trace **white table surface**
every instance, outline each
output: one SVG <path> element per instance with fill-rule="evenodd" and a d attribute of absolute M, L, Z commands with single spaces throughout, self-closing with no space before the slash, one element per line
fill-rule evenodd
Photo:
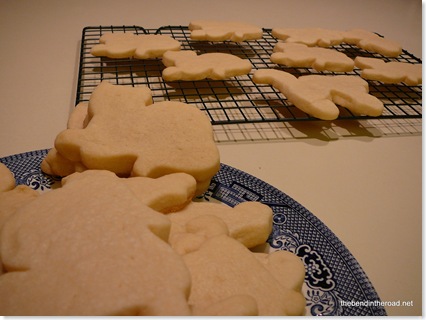
<path fill-rule="evenodd" d="M 422 315 L 422 120 L 374 121 L 346 122 L 279 123 L 261 127 L 216 127 L 216 134 L 222 162 L 252 174 L 286 193 L 311 211 L 333 231 L 354 255 L 366 273 L 383 301 L 413 301 L 412 307 L 387 307 L 388 315 Z M 83 0 L 61 1 L 47 0 L 29 1 L 18 0 L 10 1 L 0 0 L 0 157 L 18 153 L 52 147 L 54 138 L 64 127 L 75 100 L 81 31 L 85 26 L 108 25 L 138 25 L 148 28 L 157 28 L 163 25 L 186 25 L 193 19 L 209 18 L 246 21 L 265 27 L 320 27 L 344 30 L 359 27 L 376 32 L 400 42 L 404 48 L 418 57 L 422 58 L 422 3 L 417 0 L 329 0 L 325 1 L 303 0 L 286 1 L 282 0 L 258 1 L 251 0 L 179 1 L 163 0 L 139 1 Z"/>

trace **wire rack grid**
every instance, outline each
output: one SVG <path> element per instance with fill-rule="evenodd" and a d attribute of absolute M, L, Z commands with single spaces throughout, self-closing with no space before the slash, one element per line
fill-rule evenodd
<path fill-rule="evenodd" d="M 255 70 L 269 68 L 284 70 L 296 76 L 315 74 L 333 75 L 338 74 L 360 75 L 360 70 L 356 68 L 349 73 L 319 72 L 309 68 L 292 68 L 276 65 L 269 59 L 278 40 L 271 33 L 271 29 L 263 29 L 262 39 L 237 43 L 229 41 L 220 42 L 194 41 L 190 39 L 190 30 L 185 26 L 164 26 L 157 29 L 148 29 L 138 26 L 94 26 L 84 28 L 82 34 L 76 103 L 88 101 L 92 92 L 99 83 L 104 80 L 121 85 L 139 86 L 144 85 L 151 89 L 154 102 L 169 100 L 193 104 L 206 113 L 213 125 L 317 120 L 297 108 L 280 92 L 268 85 L 255 84 L 252 80 L 252 75 Z M 137 34 L 157 34 L 168 35 L 181 43 L 181 50 L 192 50 L 200 54 L 211 52 L 229 53 L 250 61 L 253 67 L 252 72 L 247 75 L 235 77 L 225 81 L 214 80 L 165 82 L 162 77 L 162 72 L 165 67 L 160 59 L 139 60 L 130 58 L 122 59 L 114 59 L 92 56 L 89 50 L 98 43 L 101 35 L 109 32 L 127 32 Z M 411 118 L 422 118 L 422 86 L 410 86 L 403 84 L 386 84 L 376 81 L 368 81 L 370 93 L 383 101 L 385 108 L 384 114 L 374 119 Z M 421 65 L 422 61 L 405 50 L 400 56 L 392 59 L 360 49 L 354 45 L 343 44 L 332 47 L 352 58 L 359 56 L 372 57 Z M 340 108 L 339 119 L 370 119 L 374 117 L 353 114 L 347 108 Z"/>

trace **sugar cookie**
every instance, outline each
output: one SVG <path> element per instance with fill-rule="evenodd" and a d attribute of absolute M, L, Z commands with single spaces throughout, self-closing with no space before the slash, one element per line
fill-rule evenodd
<path fill-rule="evenodd" d="M 268 254 L 250 252 L 244 244 L 232 237 L 232 231 L 228 229 L 228 225 L 232 227 L 235 221 L 230 223 L 223 220 L 227 216 L 226 212 L 220 217 L 211 210 L 203 210 L 199 205 L 200 215 L 196 215 L 178 222 L 181 226 L 179 234 L 172 232 L 169 239 L 173 242 L 172 246 L 182 255 L 191 273 L 192 285 L 189 301 L 194 315 L 205 316 L 220 315 L 224 316 L 261 315 L 300 315 L 304 314 L 305 299 L 301 293 L 301 289 L 304 282 L 305 268 L 300 258 L 289 252 L 279 251 Z M 177 222 L 172 216 L 172 229 Z"/>
<path fill-rule="evenodd" d="M 151 209 L 142 203 L 126 185 L 111 172 L 99 170 L 94 178 L 89 171 L 65 179 L 63 187 L 43 194 L 32 201 L 30 206 L 23 206 L 4 224 L 1 235 L 0 255 L 6 272 L 0 276 L 0 315 L 80 316 L 113 315 L 190 315 L 191 311 L 187 303 L 190 287 L 190 274 L 181 257 L 166 243 L 171 223 L 166 216 Z"/>
<path fill-rule="evenodd" d="M 88 103 L 86 102 L 81 102 L 75 106 L 70 115 L 67 124 L 67 128 L 70 129 L 82 129 L 86 127 L 88 123 L 89 120 L 88 115 Z"/>
<path fill-rule="evenodd" d="M 355 65 L 362 70 L 361 75 L 364 79 L 381 81 L 385 83 L 398 83 L 402 82 L 414 86 L 422 83 L 422 64 L 414 64 L 394 61 L 386 62 L 380 59 L 361 57 L 356 57 L 355 61 Z"/>
<path fill-rule="evenodd" d="M 16 211 L 20 207 L 25 205 L 35 199 L 39 194 L 38 192 L 34 190 L 27 186 L 22 185 L 18 185 L 13 189 L 4 192 L 0 192 L 0 235 L 1 237 L 2 227 L 6 222 Z M 3 266 L 2 262 L 1 251 L 0 253 L 0 276 L 3 272 Z"/>
<path fill-rule="evenodd" d="M 10 216 L 13 215 L 18 208 L 35 199 L 39 194 L 37 191 L 25 185 L 19 185 L 14 188 L 10 190 L 4 192 L 0 192 L 0 235 L 1 233 L 1 229 L 3 225 Z"/>
<path fill-rule="evenodd" d="M 266 242 L 272 230 L 272 211 L 270 207 L 259 202 L 252 202 L 248 201 L 239 204 L 232 208 L 222 204 L 202 202 L 193 202 L 180 211 L 168 215 L 172 222 L 170 236 L 171 240 L 175 234 L 185 232 L 186 224 L 193 219 L 207 215 L 212 215 L 222 220 L 229 231 L 230 236 L 249 248 L 257 246 Z"/>
<path fill-rule="evenodd" d="M 140 177 L 120 178 L 111 173 L 117 179 L 116 183 L 121 183 L 127 187 L 143 204 L 161 213 L 169 213 L 184 208 L 192 199 L 196 190 L 196 181 L 192 176 L 184 173 L 173 173 L 155 179 L 144 177 Z M 87 170 L 80 173 L 75 173 L 62 179 L 62 183 L 64 184 L 77 179 L 85 179 L 88 181 L 108 174 L 108 171 L 98 170 Z"/>
<path fill-rule="evenodd" d="M 378 99 L 368 93 L 368 82 L 357 76 L 338 75 L 334 76 L 314 75 L 302 76 L 297 78 L 289 73 L 282 71 L 270 69 L 264 69 L 262 70 L 256 70 L 253 76 L 253 82 L 261 84 L 269 84 L 284 94 L 290 102 L 303 111 L 317 118 L 325 120 L 331 120 L 336 119 L 339 115 L 339 108 L 335 105 L 340 105 L 358 114 L 372 116 L 377 116 L 381 115 L 384 109 L 383 103 Z"/>
<path fill-rule="evenodd" d="M 42 171 L 43 172 L 49 175 L 64 177 L 69 175 L 75 172 L 81 172 L 88 169 L 81 161 L 73 161 L 63 156 L 59 153 L 55 147 L 52 147 L 48 152 L 46 156 L 42 161 L 40 166 Z"/>
<path fill-rule="evenodd" d="M 281 285 L 287 288 L 297 291 L 301 291 L 304 283 L 304 277 L 300 277 L 305 273 L 305 268 L 299 257 L 289 251 L 281 250 L 280 253 L 273 252 L 268 254 L 269 253 L 255 253 L 255 257 L 268 269 Z"/>
<path fill-rule="evenodd" d="M 95 113 L 93 110 L 98 109 L 112 109 L 115 105 L 120 106 L 124 102 L 130 106 L 136 108 L 140 106 L 152 104 L 152 97 L 151 90 L 147 87 L 143 86 L 134 88 L 129 86 L 123 86 L 113 85 L 107 82 L 103 82 L 94 90 L 102 92 L 97 95 L 92 95 L 90 99 L 91 103 L 90 112 L 89 114 L 89 104 L 84 102 L 77 105 L 70 115 L 67 124 L 67 129 L 84 129 Z M 66 176 L 74 172 L 79 172 L 89 169 L 80 161 L 72 160 L 58 152 L 56 148 L 52 148 L 42 162 L 41 167 L 42 171 L 51 175 Z M 109 106 L 102 107 L 104 104 L 102 100 L 103 98 Z"/>
<path fill-rule="evenodd" d="M 277 281 L 268 268 L 256 258 L 254 253 L 249 250 L 239 242 L 228 236 L 223 234 L 207 238 L 205 242 L 196 250 L 184 255 L 183 258 L 190 271 L 192 284 L 189 302 L 195 315 L 210 313 L 223 315 L 234 314 L 238 311 L 243 315 L 252 314 L 257 311 L 259 316 L 298 315 L 303 315 L 306 302 L 301 292 L 291 289 L 287 286 L 282 285 L 282 281 Z M 296 275 L 298 279 L 304 279 L 304 267 L 299 258 L 298 263 L 302 266 L 296 269 L 302 272 Z M 241 305 L 237 306 L 223 303 L 228 299 L 236 300 L 236 296 Z M 226 305 L 230 310 L 218 310 Z M 286 268 L 281 264 L 282 272 L 286 272 Z M 290 262 L 289 269 L 294 267 Z"/>
<path fill-rule="evenodd" d="M 247 60 L 231 54 L 223 53 L 207 53 L 199 55 L 194 51 L 184 50 L 186 51 L 169 51 L 164 54 L 162 59 L 163 63 L 166 67 L 163 71 L 162 75 L 164 80 L 169 81 L 184 80 L 189 81 L 200 80 L 208 78 L 215 80 L 224 80 L 233 77 L 247 74 L 251 71 L 252 67 L 251 63 Z"/>
<path fill-rule="evenodd" d="M 374 33 L 366 30 L 360 29 L 352 29 L 344 33 L 344 42 L 355 45 L 360 48 L 377 53 L 390 57 L 396 57 L 402 53 L 402 49 L 401 45 L 397 42 L 386 38 L 381 37 Z"/>
<path fill-rule="evenodd" d="M 320 28 L 273 28 L 271 32 L 273 36 L 277 38 L 285 41 L 291 43 L 301 43 L 305 44 L 310 47 L 314 46 L 327 47 L 341 44 L 344 38 L 344 34 L 342 31 Z"/>
<path fill-rule="evenodd" d="M 122 182 L 126 184 L 143 203 L 154 210 L 164 213 L 168 213 L 178 211 L 190 203 L 196 192 L 197 182 L 191 175 L 183 173 L 172 173 L 155 179 L 151 178 L 142 177 L 122 178 Z"/>
<path fill-rule="evenodd" d="M 333 49 L 317 47 L 310 47 L 302 43 L 284 43 L 280 42 L 275 45 L 273 53 L 270 58 L 271 61 L 278 64 L 293 67 L 312 68 L 319 71 L 351 72 L 354 66 L 354 61 L 343 53 Z"/>
<path fill-rule="evenodd" d="M 25 205 L 35 199 L 39 194 L 38 192 L 27 186 L 23 185 L 17 185 L 13 174 L 6 165 L 0 163 L 0 236 L 2 231 L 2 228 L 5 223 L 16 211 L 20 207 Z M 2 261 L 0 251 L 0 276 L 3 272 Z"/>
<path fill-rule="evenodd" d="M 263 35 L 263 29 L 255 25 L 247 23 L 234 21 L 201 20 L 195 20 L 190 22 L 188 27 L 191 32 L 191 40 L 214 41 L 226 41 L 228 40 L 238 42 L 261 39 Z"/>
<path fill-rule="evenodd" d="M 319 28 L 273 28 L 271 34 L 277 38 L 292 43 L 302 43 L 311 46 L 315 46 L 326 47 L 338 45 L 342 43 L 346 43 L 357 46 L 362 49 L 378 53 L 386 56 L 395 57 L 402 53 L 402 47 L 398 42 L 381 37 L 374 33 L 363 29 L 354 29 L 346 31 L 335 30 Z"/>
<path fill-rule="evenodd" d="M 167 50 L 180 50 L 181 46 L 181 43 L 167 35 L 155 35 L 123 33 L 105 33 L 100 37 L 99 44 L 93 46 L 90 53 L 95 56 L 104 56 L 110 58 L 128 58 L 132 57 L 138 59 L 145 59 L 160 58 Z"/>
<path fill-rule="evenodd" d="M 42 162 L 42 170 L 49 174 L 60 175 L 88 169 L 103 169 L 112 171 L 121 176 L 138 176 L 156 178 L 167 174 L 181 172 L 191 174 L 197 180 L 197 189 L 196 194 L 200 194 L 207 189 L 211 179 L 219 169 L 220 165 L 219 153 L 214 141 L 212 126 L 205 114 L 196 107 L 179 102 L 166 101 L 148 105 L 145 100 L 151 100 L 141 88 L 136 88 L 113 85 L 103 81 L 95 90 L 90 98 L 88 111 L 89 121 L 85 129 L 68 129 L 58 134 L 55 140 L 55 147 Z"/>
<path fill-rule="evenodd" d="M 248 247 L 265 241 L 272 228 L 272 212 L 270 208 L 263 204 L 256 202 L 243 202 L 231 209 L 222 204 L 208 203 L 192 203 L 183 210 L 169 215 L 172 225 L 169 240 L 172 246 L 183 258 L 191 274 L 191 290 L 189 301 L 193 314 L 198 316 L 299 315 L 304 315 L 305 300 L 302 294 L 301 290 L 305 275 L 305 268 L 301 260 L 290 252 L 276 252 L 269 254 L 251 252 Z M 274 275 L 279 270 L 280 275 Z"/>
<path fill-rule="evenodd" d="M 13 174 L 9 169 L 7 166 L 2 163 L 0 163 L 0 193 L 5 191 L 12 190 L 15 186 L 16 182 Z"/>
<path fill-rule="evenodd" d="M 255 316 L 259 315 L 259 312 L 256 299 L 249 295 L 245 294 L 237 294 L 231 296 L 215 302 L 209 305 L 200 307 L 196 305 L 193 308 L 193 315 L 198 316 L 220 316 L 224 317 L 241 316 Z"/>

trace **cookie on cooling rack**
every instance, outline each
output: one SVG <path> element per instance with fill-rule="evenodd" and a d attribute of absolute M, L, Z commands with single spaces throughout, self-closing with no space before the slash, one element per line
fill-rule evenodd
<path fill-rule="evenodd" d="M 204 20 L 194 20 L 190 22 L 188 27 L 191 32 L 190 36 L 192 40 L 207 41 L 228 41 L 238 42 L 261 39 L 263 35 L 263 31 L 262 28 L 255 25 L 243 22 L 235 21 Z"/>
<path fill-rule="evenodd" d="M 344 35 L 342 31 L 322 28 L 273 28 L 271 32 L 273 36 L 281 40 L 285 40 L 287 43 L 302 43 L 307 45 L 311 47 L 316 46 L 323 47 L 327 47 L 341 44 L 344 39 Z"/>
<path fill-rule="evenodd" d="M 291 102 L 298 108 L 310 115 L 323 120 L 335 120 L 339 115 L 339 108 L 335 105 L 339 105 L 348 109 L 357 114 L 372 116 L 377 116 L 381 115 L 384 109 L 383 103 L 377 98 L 369 94 L 368 83 L 359 76 L 343 75 L 312 75 L 302 76 L 298 78 L 287 72 L 271 69 L 255 70 L 253 77 L 254 82 L 260 84 L 269 84 L 285 95 L 287 99 Z"/>
<path fill-rule="evenodd" d="M 381 54 L 385 56 L 395 57 L 401 54 L 402 48 L 398 42 L 385 38 L 381 37 L 375 33 L 362 29 L 353 29 L 346 31 L 318 28 L 274 28 L 271 33 L 275 37 L 282 40 L 293 43 L 302 43 L 311 46 L 327 47 L 332 46 L 339 45 L 343 43 L 354 45 L 362 49 Z"/>
<path fill-rule="evenodd" d="M 290 43 L 280 42 L 275 45 L 273 53 L 270 58 L 271 61 L 277 64 L 299 68 L 312 68 L 318 71 L 351 72 L 354 66 L 354 61 L 343 53 L 333 49 L 317 47 L 310 47 L 302 43 Z"/>
<path fill-rule="evenodd" d="M 375 33 L 362 29 L 352 29 L 344 33 L 344 42 L 350 44 L 356 45 L 356 46 L 365 50 L 381 54 L 385 56 L 392 57 L 396 57 L 402 53 L 402 49 L 401 44 L 397 42 L 380 36 Z"/>
<path fill-rule="evenodd" d="M 165 51 L 174 50 L 180 50 L 181 46 L 181 43 L 167 35 L 155 35 L 123 33 L 106 33 L 101 36 L 99 40 L 100 43 L 93 46 L 90 53 L 95 56 L 104 56 L 110 58 L 129 58 L 144 59 L 161 58 Z"/>
<path fill-rule="evenodd" d="M 206 79 L 219 80 L 224 80 L 233 77 L 247 74 L 252 70 L 252 65 L 250 61 L 228 53 L 206 53 L 198 55 L 195 51 L 186 50 L 184 51 L 169 51 L 164 54 L 162 59 L 163 63 L 166 67 L 163 71 L 162 76 L 165 81 L 175 81 L 179 80 L 188 81 L 194 81 Z"/>
<path fill-rule="evenodd" d="M 357 57 L 355 60 L 355 66 L 363 70 L 361 72 L 361 77 L 368 80 L 376 80 L 385 83 L 394 83 L 394 84 L 403 82 L 409 85 L 415 86 L 422 83 L 422 64 L 414 64 L 394 61 L 386 62 L 380 59 L 363 57 Z"/>

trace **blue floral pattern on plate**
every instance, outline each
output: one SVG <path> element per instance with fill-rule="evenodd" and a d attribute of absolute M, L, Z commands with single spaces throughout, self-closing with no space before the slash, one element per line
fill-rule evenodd
<path fill-rule="evenodd" d="M 201 197 L 201 201 L 216 201 L 232 206 L 245 201 L 259 201 L 271 207 L 274 213 L 273 220 L 273 230 L 268 240 L 271 250 L 286 250 L 292 252 L 301 258 L 305 265 L 306 273 L 303 291 L 307 301 L 306 310 L 306 315 L 337 316 L 364 316 L 373 315 L 382 316 L 386 315 L 386 311 L 380 304 L 380 299 L 368 278 L 356 260 L 342 243 L 319 219 L 297 202 L 284 193 L 264 182 L 244 172 L 221 163 L 221 169 L 213 179 L 207 192 Z M 41 172 L 39 165 L 49 150 L 45 149 L 0 158 L 0 162 L 6 165 L 13 173 L 18 184 L 24 184 L 42 192 L 60 186 L 59 178 L 49 176 Z M 344 301 L 372 301 L 369 305 L 353 307 L 340 303 Z"/>

